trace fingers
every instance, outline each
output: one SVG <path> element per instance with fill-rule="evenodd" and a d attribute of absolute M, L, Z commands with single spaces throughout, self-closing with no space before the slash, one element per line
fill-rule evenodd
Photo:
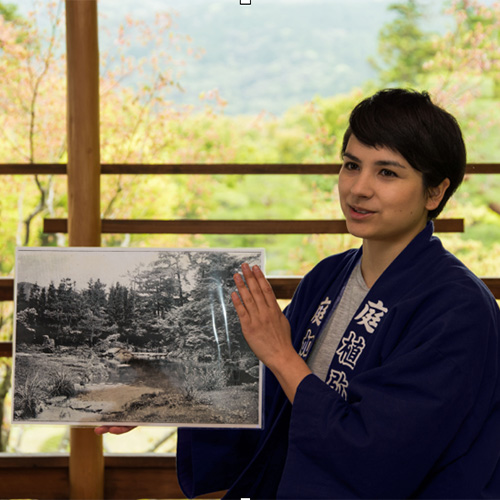
<path fill-rule="evenodd" d="M 262 271 L 259 266 L 254 266 L 253 271 L 263 297 L 268 307 L 277 309 L 280 313 L 282 308 L 280 308 L 273 290 L 272 287 Z"/>
<path fill-rule="evenodd" d="M 96 434 L 101 435 L 109 432 L 109 433 L 117 435 L 122 434 L 123 434 L 130 431 L 136 427 L 134 426 L 102 426 L 94 428 L 94 431 Z"/>
<path fill-rule="evenodd" d="M 232 299 L 241 321 L 247 314 L 251 317 L 255 315 L 260 315 L 266 311 L 273 313 L 281 313 L 281 309 L 278 303 L 270 283 L 268 282 L 259 266 L 255 266 L 251 269 L 249 265 L 245 263 L 242 267 L 243 274 L 245 278 L 245 281 L 240 274 L 235 274 L 234 279 L 239 295 L 235 293 Z"/>
<path fill-rule="evenodd" d="M 246 263 L 242 265 L 242 270 L 246 283 L 243 280 L 239 274 L 234 276 L 236 284 L 242 300 L 246 307 L 256 307 L 260 310 L 273 304 L 276 300 L 272 291 L 272 289 L 259 267 L 255 265 L 252 270 L 249 265 Z"/>
<path fill-rule="evenodd" d="M 245 263 L 242 266 L 242 270 L 245 282 L 238 273 L 235 277 L 235 281 L 242 300 L 247 309 L 251 310 L 255 308 L 258 310 L 265 306 L 265 302 L 259 285 L 249 265 Z"/>

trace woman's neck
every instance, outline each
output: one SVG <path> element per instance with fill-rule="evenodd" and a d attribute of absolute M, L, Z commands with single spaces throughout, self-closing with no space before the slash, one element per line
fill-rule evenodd
<path fill-rule="evenodd" d="M 389 244 L 384 241 L 363 240 L 363 252 L 361 262 L 361 269 L 366 285 L 370 288 L 374 285 L 377 280 L 389 266 L 404 249 L 409 242 L 402 242 L 398 244 Z"/>

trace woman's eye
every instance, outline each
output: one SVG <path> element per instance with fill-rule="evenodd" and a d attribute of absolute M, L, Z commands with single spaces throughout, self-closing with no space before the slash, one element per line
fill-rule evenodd
<path fill-rule="evenodd" d="M 387 177 L 398 177 L 396 173 L 394 171 L 387 169 L 382 169 L 380 173 L 382 176 Z"/>
<path fill-rule="evenodd" d="M 355 170 L 359 168 L 357 164 L 352 162 L 344 162 L 343 167 L 345 169 L 349 171 Z"/>

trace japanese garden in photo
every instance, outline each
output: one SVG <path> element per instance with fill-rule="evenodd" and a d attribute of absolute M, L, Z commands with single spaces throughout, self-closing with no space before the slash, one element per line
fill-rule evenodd
<path fill-rule="evenodd" d="M 139 424 L 260 426 L 261 389 L 260 368 L 258 361 L 244 341 L 236 314 L 231 305 L 230 293 L 234 289 L 233 276 L 244 262 L 263 266 L 262 252 L 256 251 L 178 250 L 152 251 L 128 250 L 63 249 L 57 250 L 24 248 L 18 250 L 14 387 L 14 422 L 63 423 L 117 422 Z"/>

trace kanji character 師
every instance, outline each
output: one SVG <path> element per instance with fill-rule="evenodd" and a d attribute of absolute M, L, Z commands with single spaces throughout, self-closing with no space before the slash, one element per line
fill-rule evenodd
<path fill-rule="evenodd" d="M 337 392 L 345 399 L 347 399 L 347 395 L 348 381 L 345 372 L 332 369 L 330 369 L 329 377 L 326 384 Z"/>

